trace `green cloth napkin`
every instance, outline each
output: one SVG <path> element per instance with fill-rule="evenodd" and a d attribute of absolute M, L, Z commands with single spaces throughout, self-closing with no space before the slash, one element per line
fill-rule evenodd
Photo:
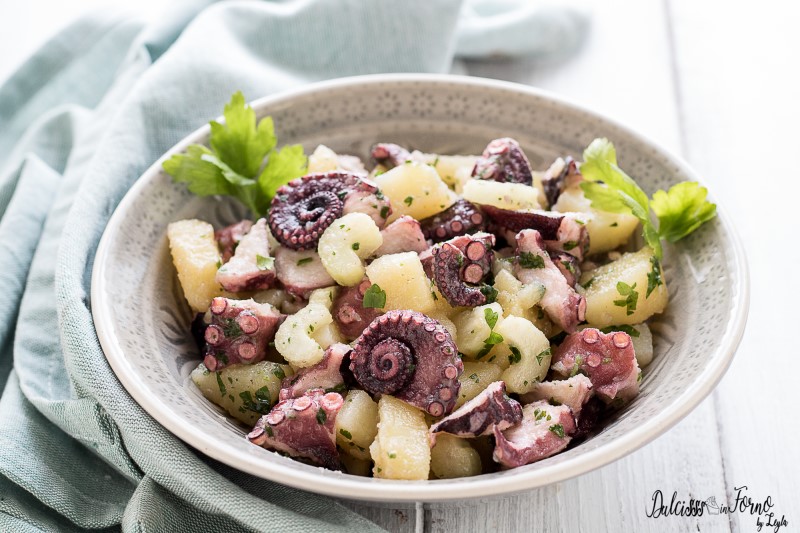
<path fill-rule="evenodd" d="M 380 528 L 331 499 L 287 487 L 228 468 L 189 448 L 154 421 L 126 393 L 108 366 L 95 334 L 89 302 L 92 263 L 98 241 L 114 208 L 137 177 L 171 145 L 218 114 L 232 93 L 240 89 L 251 99 L 311 82 L 340 76 L 391 71 L 446 72 L 451 66 L 459 37 L 460 0 L 302 0 L 265 2 L 182 3 L 152 26 L 114 15 L 100 14 L 78 21 L 47 43 L 0 90 L 0 329 L 0 531 L 75 531 L 87 529 L 137 531 L 372 531 Z M 497 35 L 503 28 L 496 21 L 486 28 L 490 48 L 481 49 L 475 11 L 461 22 L 469 27 L 468 53 L 471 57 L 498 52 Z M 526 8 L 524 14 L 540 27 L 549 25 Z M 526 49 L 513 41 L 507 51 Z M 565 30 L 565 47 L 573 34 Z"/>

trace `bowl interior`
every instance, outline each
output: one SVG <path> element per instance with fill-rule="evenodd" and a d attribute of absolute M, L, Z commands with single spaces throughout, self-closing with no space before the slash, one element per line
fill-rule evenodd
<path fill-rule="evenodd" d="M 670 297 L 668 311 L 653 321 L 655 359 L 645 370 L 641 394 L 593 438 L 561 454 L 525 467 L 466 479 L 405 482 L 361 478 L 308 466 L 252 445 L 243 437 L 244 431 L 203 398 L 187 377 L 200 360 L 188 330 L 191 318 L 172 267 L 165 234 L 168 222 L 197 217 L 218 226 L 237 221 L 245 211 L 231 201 L 194 197 L 162 172 L 159 161 L 141 177 L 119 206 L 107 228 L 96 259 L 91 296 L 96 327 L 109 362 L 130 394 L 157 420 L 192 446 L 230 465 L 264 477 L 317 492 L 373 500 L 440 500 L 497 494 L 540 486 L 591 470 L 624 455 L 659 435 L 691 410 L 716 384 L 730 361 L 743 329 L 747 282 L 741 249 L 724 218 L 716 219 L 679 244 L 668 248 L 665 264 Z M 697 179 L 686 166 L 649 141 L 608 119 L 528 88 L 497 82 L 446 77 L 390 76 L 322 84 L 291 95 L 265 99 L 253 104 L 259 116 L 273 116 L 281 144 L 302 143 L 308 154 L 321 142 L 340 152 L 366 157 L 370 146 L 377 141 L 394 142 L 428 152 L 479 154 L 490 140 L 504 135 L 519 140 L 535 169 L 544 169 L 557 155 L 578 155 L 593 138 L 604 135 L 616 143 L 621 165 L 650 193 L 682 180 Z M 204 128 L 193 134 L 164 157 L 192 142 L 206 142 L 208 131 Z"/>

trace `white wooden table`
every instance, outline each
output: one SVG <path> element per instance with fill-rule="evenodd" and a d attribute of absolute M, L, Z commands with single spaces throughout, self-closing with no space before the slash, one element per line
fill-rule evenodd
<path fill-rule="evenodd" d="M 611 465 L 581 477 L 538 490 L 489 501 L 383 507 L 351 503 L 347 505 L 392 531 L 464 532 L 469 531 L 757 531 L 757 518 L 747 512 L 697 517 L 648 517 L 654 491 L 662 490 L 668 502 L 675 490 L 681 500 L 715 498 L 719 504 L 735 502 L 737 486 L 756 503 L 771 497 L 772 511 L 789 522 L 780 531 L 800 531 L 800 417 L 797 413 L 797 380 L 800 375 L 800 350 L 792 338 L 796 326 L 790 318 L 800 293 L 794 267 L 800 264 L 800 254 L 793 226 L 800 216 L 796 205 L 800 196 L 800 173 L 795 159 L 800 150 L 800 77 L 797 73 L 800 50 L 800 4 L 771 0 L 757 2 L 670 0 L 610 0 L 595 6 L 591 30 L 582 48 L 569 58 L 555 62 L 530 61 L 475 63 L 464 65 L 470 74 L 516 81 L 555 91 L 631 125 L 687 158 L 707 179 L 717 200 L 731 213 L 747 249 L 751 270 L 752 293 L 749 327 L 733 365 L 715 392 L 681 423 L 648 446 Z M 0 0 L 0 20 L 29 20 L 32 24 L 10 25 L 0 35 L 0 80 L 66 19 L 100 3 L 96 0 L 63 2 L 42 19 L 41 0 L 19 4 Z M 153 11 L 158 3 L 146 0 L 137 4 Z"/>

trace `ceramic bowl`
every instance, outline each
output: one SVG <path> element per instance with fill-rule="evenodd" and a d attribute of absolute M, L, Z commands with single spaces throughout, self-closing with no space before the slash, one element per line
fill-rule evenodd
<path fill-rule="evenodd" d="M 353 499 L 391 501 L 437 501 L 496 495 L 543 486 L 588 472 L 620 458 L 651 441 L 682 419 L 710 393 L 729 365 L 743 333 L 748 305 L 748 276 L 743 250 L 725 213 L 667 251 L 666 272 L 671 299 L 667 312 L 653 320 L 655 359 L 645 370 L 640 395 L 592 438 L 554 457 L 521 468 L 468 478 L 409 482 L 358 477 L 303 464 L 250 444 L 241 429 L 201 396 L 187 376 L 200 360 L 189 334 L 190 312 L 182 298 L 168 250 L 166 227 L 171 221 L 198 217 L 218 226 L 238 220 L 244 212 L 232 202 L 191 196 L 183 185 L 175 185 L 161 169 L 161 161 L 191 144 L 208 142 L 208 126 L 188 136 L 149 168 L 128 192 L 109 221 L 97 253 L 92 282 L 92 308 L 98 334 L 109 363 L 131 396 L 160 423 L 188 444 L 219 461 L 252 474 L 306 490 Z M 701 180 L 685 163 L 654 142 L 608 118 L 550 94 L 522 85 L 465 77 L 418 75 L 383 75 L 334 80 L 253 102 L 258 116 L 273 116 L 281 143 L 302 143 L 308 154 L 321 142 L 337 151 L 366 157 L 371 144 L 381 140 L 442 154 L 480 153 L 490 139 L 507 136 L 519 140 L 534 168 L 543 169 L 558 155 L 578 155 L 594 137 L 606 136 L 616 144 L 621 166 L 649 193 L 683 180 Z"/>

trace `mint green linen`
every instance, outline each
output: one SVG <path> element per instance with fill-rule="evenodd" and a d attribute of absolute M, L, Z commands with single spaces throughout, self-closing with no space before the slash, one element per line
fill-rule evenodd
<path fill-rule="evenodd" d="M 380 528 L 328 498 L 293 489 L 230 469 L 187 447 L 148 416 L 126 393 L 108 366 L 95 334 L 89 303 L 91 267 L 97 243 L 114 208 L 137 177 L 170 146 L 217 114 L 232 93 L 240 89 L 251 99 L 314 81 L 349 75 L 382 72 L 445 72 L 450 69 L 459 37 L 460 0 L 305 0 L 266 2 L 182 3 L 153 26 L 103 13 L 78 21 L 50 41 L 0 88 L 0 336 L 0 384 L 5 384 L 0 402 L 0 531 L 78 531 L 89 529 L 116 531 L 372 531 Z M 481 55 L 474 13 L 470 18 L 469 56 Z M 496 38 L 487 34 L 486 54 L 497 52 Z M 521 48 L 512 42 L 509 53 Z"/>

